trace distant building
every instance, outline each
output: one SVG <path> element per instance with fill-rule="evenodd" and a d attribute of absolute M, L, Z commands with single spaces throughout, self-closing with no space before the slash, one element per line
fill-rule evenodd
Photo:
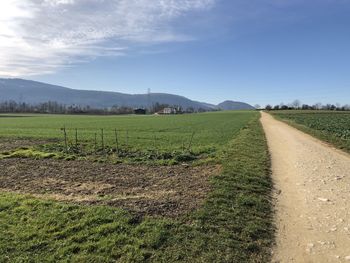
<path fill-rule="evenodd" d="M 176 114 L 177 112 L 178 111 L 174 108 L 170 107 L 166 108 L 163 109 L 164 114 Z"/>
<path fill-rule="evenodd" d="M 134 114 L 141 115 L 145 115 L 146 113 L 146 109 L 138 108 L 136 109 L 134 109 Z"/>
<path fill-rule="evenodd" d="M 166 114 L 164 115 L 176 114 L 178 113 L 177 109 L 172 107 L 168 107 L 164 108 L 156 113 L 157 114 Z"/>

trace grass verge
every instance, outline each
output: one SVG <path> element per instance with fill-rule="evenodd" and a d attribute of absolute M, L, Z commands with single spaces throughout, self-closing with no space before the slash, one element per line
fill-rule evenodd
<path fill-rule="evenodd" d="M 289 115 L 285 113 L 271 113 L 276 119 L 281 121 L 299 130 L 317 138 L 332 145 L 337 148 L 350 153 L 350 139 L 339 136 L 336 132 L 328 131 L 324 129 L 320 129 L 320 130 L 309 127 L 305 124 L 300 123 L 295 119 L 293 119 L 293 114 L 297 117 L 301 113 L 293 113 Z M 328 122 L 329 127 L 332 128 L 332 123 Z M 345 115 L 349 113 L 341 113 L 337 115 Z M 315 115 L 315 112 L 308 115 Z M 326 123 L 327 123 L 327 120 L 321 120 Z M 303 114 L 306 116 L 308 114 Z"/>
<path fill-rule="evenodd" d="M 270 258 L 270 248 L 273 241 L 273 222 L 272 218 L 270 166 L 266 140 L 261 126 L 257 118 L 240 132 L 238 136 L 227 145 L 221 156 L 223 168 L 222 174 L 212 178 L 213 190 L 200 210 L 177 220 L 161 218 L 136 218 L 122 210 L 108 207 L 88 206 L 81 206 L 42 200 L 10 193 L 0 193 L 0 262 L 168 262 L 268 262 Z"/>
<path fill-rule="evenodd" d="M 265 136 L 260 123 L 256 120 L 246 128 L 228 145 L 223 153 L 223 173 L 219 176 L 213 178 L 212 182 L 214 189 L 201 209 L 193 215 L 191 225 L 183 225 L 172 234 L 167 243 L 157 254 L 157 260 L 166 262 L 270 262 L 270 250 L 273 240 L 274 227 L 273 225 L 271 195 L 272 184 L 270 174 L 270 161 Z"/>

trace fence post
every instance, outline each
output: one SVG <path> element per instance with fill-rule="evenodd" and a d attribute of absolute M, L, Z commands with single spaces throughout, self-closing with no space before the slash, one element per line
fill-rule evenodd
<path fill-rule="evenodd" d="M 78 147 L 78 130 L 76 127 L 75 132 L 75 145 L 77 149 Z"/>
<path fill-rule="evenodd" d="M 128 148 L 129 134 L 127 129 L 126 132 L 126 148 Z"/>
<path fill-rule="evenodd" d="M 94 144 L 95 156 L 97 152 L 97 133 L 95 133 L 94 136 Z"/>
<path fill-rule="evenodd" d="M 188 151 L 191 151 L 192 144 L 194 135 L 195 135 L 195 131 L 194 130 L 191 136 L 190 143 L 189 144 Z"/>
<path fill-rule="evenodd" d="M 104 151 L 104 131 L 105 130 L 101 129 L 101 142 L 103 153 Z"/>
<path fill-rule="evenodd" d="M 154 137 L 154 148 L 157 149 L 157 146 L 156 141 L 157 143 L 156 133 L 155 132 L 153 133 Z"/>
<path fill-rule="evenodd" d="M 68 150 L 67 135 L 65 125 L 64 127 L 60 129 L 63 131 L 64 137 L 65 151 L 67 154 Z"/>
<path fill-rule="evenodd" d="M 117 153 L 119 153 L 119 147 L 118 136 L 117 129 L 115 129 L 115 140 L 117 149 Z"/>

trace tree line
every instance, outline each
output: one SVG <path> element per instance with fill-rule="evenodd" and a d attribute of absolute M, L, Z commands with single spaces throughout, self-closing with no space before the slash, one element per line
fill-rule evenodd
<path fill-rule="evenodd" d="M 75 105 L 65 105 L 54 101 L 50 101 L 41 103 L 33 104 L 23 102 L 9 101 L 0 102 L 0 113 L 36 113 L 59 114 L 129 114 L 133 112 L 133 109 L 129 107 L 123 107 L 125 106 L 120 107 L 114 106 L 110 108 L 94 108 L 89 106 Z"/>
<path fill-rule="evenodd" d="M 264 109 L 267 110 L 324 110 L 345 111 L 349 111 L 350 109 L 350 105 L 348 104 L 344 105 L 336 104 L 328 104 L 316 103 L 312 105 L 307 104 L 303 104 L 298 100 L 296 100 L 291 103 L 286 104 L 282 103 L 277 105 L 269 105 L 271 104 L 266 105 Z"/>
<path fill-rule="evenodd" d="M 18 102 L 12 100 L 0 102 L 0 113 L 34 113 L 57 114 L 81 114 L 104 115 L 115 115 L 130 114 L 134 113 L 134 108 L 125 106 L 121 106 L 115 105 L 111 107 L 105 108 L 96 108 L 88 106 L 76 105 L 67 105 L 59 103 L 54 101 L 50 101 L 46 102 L 33 104 L 22 102 Z M 156 102 L 150 107 L 145 110 L 149 113 L 154 113 L 159 111 L 167 107 L 172 107 L 176 108 L 179 113 L 187 113 L 202 112 L 207 110 L 205 109 L 196 109 L 192 107 L 189 107 L 185 109 L 179 106 L 171 106 L 168 104 L 163 104 Z"/>

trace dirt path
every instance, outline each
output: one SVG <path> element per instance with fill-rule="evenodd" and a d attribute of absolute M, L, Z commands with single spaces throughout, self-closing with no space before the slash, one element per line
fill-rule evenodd
<path fill-rule="evenodd" d="M 276 244 L 274 251 L 273 262 L 350 262 L 350 156 L 327 145 L 312 137 L 276 120 L 268 114 L 262 113 L 261 121 L 265 130 L 271 154 L 273 178 L 276 190 L 276 223 L 277 227 Z"/>

